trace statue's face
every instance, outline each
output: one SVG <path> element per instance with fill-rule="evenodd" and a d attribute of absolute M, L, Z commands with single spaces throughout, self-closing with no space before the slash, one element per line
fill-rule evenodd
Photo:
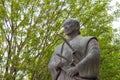
<path fill-rule="evenodd" d="M 64 27 L 64 31 L 66 35 L 68 35 L 77 30 L 77 27 L 73 25 L 75 24 L 65 24 Z"/>

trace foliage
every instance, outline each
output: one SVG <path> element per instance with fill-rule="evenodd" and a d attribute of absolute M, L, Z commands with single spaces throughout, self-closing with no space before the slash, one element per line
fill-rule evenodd
<path fill-rule="evenodd" d="M 81 35 L 85 36 L 88 35 L 96 36 L 98 38 L 101 50 L 101 68 L 100 77 L 106 80 L 110 80 L 111 78 L 114 80 L 119 80 L 120 73 L 118 65 L 119 59 L 119 53 L 120 53 L 118 49 L 120 45 L 119 46 L 116 44 L 120 43 L 119 39 L 114 38 L 113 29 L 112 31 L 111 22 L 113 21 L 113 17 L 107 13 L 107 11 L 110 0 L 73 0 L 20 0 L 0 0 L 0 34 L 0 66 L 0 78 L 4 78 L 7 80 L 22 80 L 26 79 L 31 80 L 47 80 L 51 78 L 50 74 L 48 70 L 47 65 L 51 56 L 52 53 L 55 46 L 62 42 L 62 40 L 57 36 L 57 32 L 63 34 L 62 25 L 64 20 L 71 17 L 79 20 L 81 24 Z"/>

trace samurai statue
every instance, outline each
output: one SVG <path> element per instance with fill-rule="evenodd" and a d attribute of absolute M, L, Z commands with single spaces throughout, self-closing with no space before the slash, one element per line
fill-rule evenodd
<path fill-rule="evenodd" d="M 100 55 L 100 51 L 97 38 L 93 36 L 86 36 L 84 37 L 80 35 L 80 23 L 75 19 L 70 18 L 70 19 L 65 20 L 64 24 L 63 25 L 65 34 L 67 35 L 67 39 L 66 40 L 63 36 L 59 35 L 64 41 L 64 42 L 57 46 L 54 50 L 54 52 L 48 65 L 48 67 L 50 71 L 52 76 L 52 80 L 99 80 L 99 73 Z"/>

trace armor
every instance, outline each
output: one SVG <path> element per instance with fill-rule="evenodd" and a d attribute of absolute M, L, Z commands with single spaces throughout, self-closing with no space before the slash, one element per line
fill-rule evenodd
<path fill-rule="evenodd" d="M 68 44 L 64 43 L 61 44 L 56 47 L 53 54 L 48 66 L 51 72 L 53 80 L 80 80 L 97 80 L 97 79 L 99 72 L 99 60 L 100 52 L 99 47 L 97 41 L 97 39 L 96 38 L 91 36 L 87 37 L 83 37 L 79 35 L 77 36 L 71 40 L 70 39 L 69 43 L 71 46 L 75 51 L 75 54 L 73 51 L 69 46 Z M 71 67 L 69 62 L 66 60 L 56 55 L 57 54 L 59 54 L 63 56 L 69 60 L 69 61 L 74 63 L 77 67 L 79 71 L 78 70 L 78 75 L 74 76 L 76 77 L 71 77 L 66 74 L 65 70 L 66 70 L 70 68 Z M 57 66 L 61 61 L 63 64 L 62 68 L 65 69 L 63 70 L 61 69 L 59 76 L 58 74 L 59 70 L 57 70 Z M 58 76 L 57 79 L 56 78 L 56 76 Z"/>

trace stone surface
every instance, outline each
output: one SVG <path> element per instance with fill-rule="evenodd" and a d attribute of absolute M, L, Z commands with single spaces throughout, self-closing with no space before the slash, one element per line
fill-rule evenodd
<path fill-rule="evenodd" d="M 78 21 L 74 19 L 67 19 L 64 23 L 63 28 L 64 26 L 64 31 L 68 38 L 67 40 L 66 40 L 61 37 L 64 41 L 64 42 L 57 46 L 54 50 L 54 52 L 48 65 L 49 69 L 51 73 L 52 77 L 53 80 L 96 80 L 98 79 L 99 71 L 99 65 L 100 51 L 98 43 L 96 38 L 92 36 L 88 36 L 84 37 L 80 35 L 80 25 Z"/>

